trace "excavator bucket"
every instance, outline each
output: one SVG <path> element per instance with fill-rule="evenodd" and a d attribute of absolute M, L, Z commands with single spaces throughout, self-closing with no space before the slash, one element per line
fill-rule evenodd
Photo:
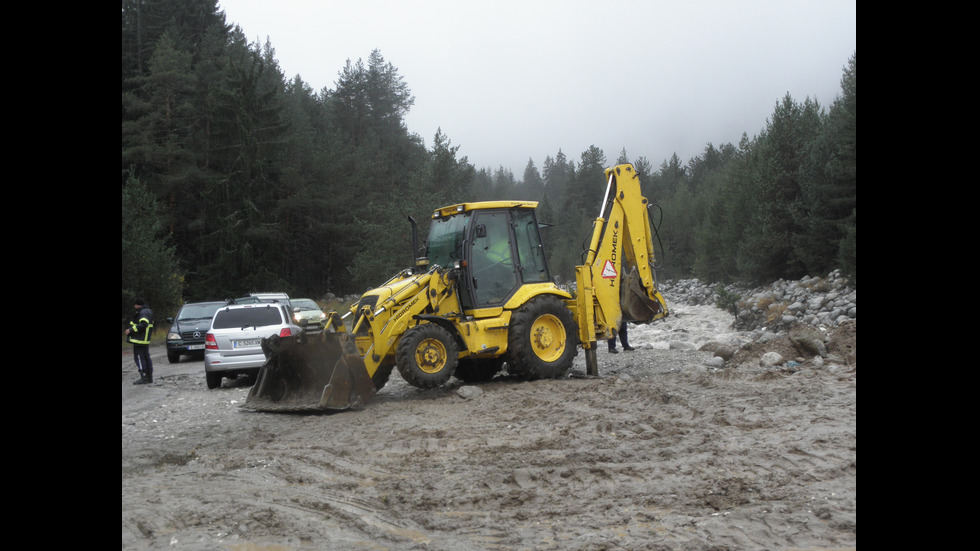
<path fill-rule="evenodd" d="M 656 292 L 657 300 L 650 299 L 642 284 L 642 281 L 636 268 L 632 267 L 630 271 L 624 274 L 620 289 L 621 299 L 621 307 L 623 314 L 623 319 L 637 323 L 648 323 L 654 320 L 668 316 L 667 308 L 660 294 Z"/>
<path fill-rule="evenodd" d="M 263 349 L 267 358 L 242 408 L 259 411 L 286 412 L 344 410 L 363 406 L 375 395 L 376 389 L 350 336 L 345 332 L 331 332 L 326 330 L 318 335 L 280 338 L 273 336 L 263 340 Z"/>

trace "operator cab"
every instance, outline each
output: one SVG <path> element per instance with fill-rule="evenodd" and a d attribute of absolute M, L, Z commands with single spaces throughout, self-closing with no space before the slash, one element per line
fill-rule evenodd
<path fill-rule="evenodd" d="M 495 201 L 476 203 L 465 203 L 437 210 L 433 215 L 426 247 L 426 256 L 430 265 L 448 267 L 459 261 L 460 273 L 459 288 L 461 305 L 466 309 L 500 306 L 523 284 L 551 281 L 535 214 L 537 202 L 525 201 Z"/>

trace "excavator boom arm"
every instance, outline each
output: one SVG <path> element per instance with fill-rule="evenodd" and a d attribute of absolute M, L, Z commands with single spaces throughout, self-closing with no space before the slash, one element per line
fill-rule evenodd
<path fill-rule="evenodd" d="M 666 303 L 658 290 L 655 277 L 653 239 L 648 209 L 648 200 L 642 195 L 638 176 L 631 164 L 623 164 L 605 170 L 607 185 L 599 216 L 595 221 L 584 265 L 576 267 L 576 279 L 578 290 L 575 308 L 578 319 L 582 347 L 589 351 L 597 340 L 611 338 L 623 322 L 648 323 L 669 315 Z"/>

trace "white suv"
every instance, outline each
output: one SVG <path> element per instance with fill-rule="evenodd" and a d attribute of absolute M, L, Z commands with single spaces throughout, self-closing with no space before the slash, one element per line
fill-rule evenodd
<path fill-rule="evenodd" d="M 215 314 L 205 340 L 205 367 L 207 387 L 213 389 L 220 387 L 224 377 L 234 378 L 241 374 L 255 378 L 266 359 L 261 346 L 262 339 L 274 335 L 285 337 L 301 334 L 304 330 L 293 321 L 294 314 L 289 304 L 279 303 L 257 303 L 253 304 L 233 304 L 220 308 Z"/>

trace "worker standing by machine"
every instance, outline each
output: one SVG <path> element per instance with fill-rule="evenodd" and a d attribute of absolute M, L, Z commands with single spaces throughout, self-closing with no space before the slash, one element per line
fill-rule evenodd
<path fill-rule="evenodd" d="M 612 337 L 608 341 L 608 351 L 612 354 L 617 354 L 616 341 L 618 337 L 624 351 L 632 351 L 636 349 L 629 345 L 628 334 L 628 322 L 623 321 L 617 335 Z"/>

